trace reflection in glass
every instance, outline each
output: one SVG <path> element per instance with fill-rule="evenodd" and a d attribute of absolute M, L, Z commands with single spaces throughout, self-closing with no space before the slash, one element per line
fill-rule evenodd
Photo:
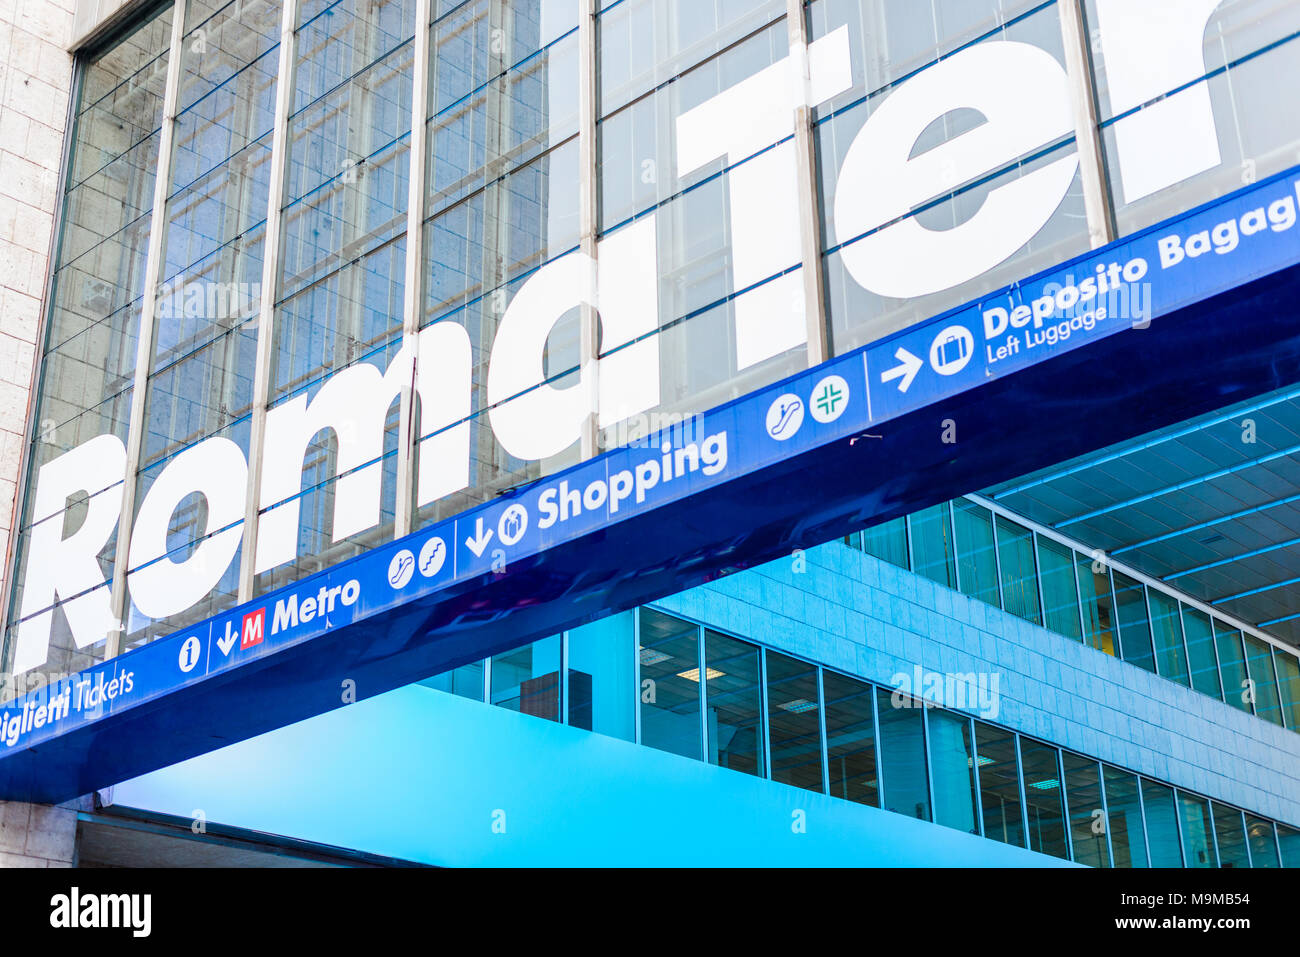
<path fill-rule="evenodd" d="M 1144 868 L 1148 866 L 1145 832 L 1137 776 L 1105 764 L 1103 772 L 1114 865 L 1118 868 Z"/>
<path fill-rule="evenodd" d="M 956 588 L 956 572 L 954 546 L 947 502 L 911 514 L 907 517 L 913 560 L 913 571 L 933 581 L 951 588 Z"/>
<path fill-rule="evenodd" d="M 1280 695 L 1280 703 L 1286 727 L 1295 730 L 1300 729 L 1300 663 L 1295 656 L 1274 647 L 1274 658 Z"/>
<path fill-rule="evenodd" d="M 514 650 L 493 657 L 491 661 L 491 703 L 513 711 L 553 721 L 560 721 L 560 669 L 561 641 L 558 635 L 542 639 Z"/>
<path fill-rule="evenodd" d="M 863 551 L 897 567 L 908 568 L 908 552 L 906 518 L 902 516 L 863 530 L 861 534 L 862 547 Z"/>
<path fill-rule="evenodd" d="M 1035 563 L 1033 534 L 1029 529 L 998 515 L 996 521 L 999 565 L 1001 570 L 1002 590 L 1006 610 L 1033 623 L 1041 624 L 1037 577 Z"/>
<path fill-rule="evenodd" d="M 1214 640 L 1220 668 L 1220 674 L 1226 702 L 1249 714 L 1254 713 L 1254 696 L 1247 671 L 1242 636 L 1241 632 L 1228 626 L 1217 619 L 1213 619 Z"/>
<path fill-rule="evenodd" d="M 1025 846 L 1020 799 L 1020 784 L 1015 737 L 1010 731 L 975 721 L 978 771 L 984 830 L 985 837 L 1018 846 Z"/>
<path fill-rule="evenodd" d="M 1157 662 L 1157 671 L 1161 676 L 1187 686 L 1189 682 L 1187 665 L 1179 615 L 1179 605 L 1176 599 L 1155 589 L 1148 589 L 1151 626 Z"/>
<path fill-rule="evenodd" d="M 1116 571 L 1114 575 L 1115 598 L 1124 659 L 1154 673 L 1156 669 L 1143 583 Z"/>
<path fill-rule="evenodd" d="M 642 608 L 640 612 L 640 678 L 641 744 L 700 760 L 703 756 L 701 739 L 700 712 L 701 703 L 699 631 L 697 626 L 654 610 Z"/>
<path fill-rule="evenodd" d="M 1300 830 L 1278 823 L 1276 826 L 1278 843 L 1280 850 L 1282 866 L 1288 868 L 1300 868 Z"/>
<path fill-rule="evenodd" d="M 633 645 L 634 612 L 628 611 L 601 619 L 568 632 L 566 665 L 567 673 L 567 712 L 569 725 L 630 741 L 635 739 L 635 718 L 632 696 L 635 679 L 632 651 Z"/>
<path fill-rule="evenodd" d="M 1280 866 L 1274 826 L 1272 822 L 1247 813 L 1245 816 L 1252 868 L 1276 868 Z"/>
<path fill-rule="evenodd" d="M 1090 646 L 1113 656 L 1118 656 L 1119 652 L 1116 636 L 1109 570 L 1105 564 L 1081 553 L 1076 560 L 1076 570 L 1084 619 L 1085 640 Z"/>
<path fill-rule="evenodd" d="M 1223 868 L 1245 868 L 1250 866 L 1243 812 L 1213 801 L 1213 818 L 1219 865 Z"/>
<path fill-rule="evenodd" d="M 1021 737 L 1021 752 L 1026 810 L 1028 845 L 1031 850 L 1068 860 L 1068 847 L 1064 824 L 1063 791 L 1061 785 L 1057 748 Z"/>
<path fill-rule="evenodd" d="M 1079 610 L 1079 600 L 1073 552 L 1069 547 L 1040 535 L 1037 540 L 1039 568 L 1044 606 L 1044 624 L 1049 630 L 1077 640 L 1082 637 Z"/>
<path fill-rule="evenodd" d="M 1070 832 L 1074 861 L 1092 867 L 1103 868 L 1111 867 L 1107 836 L 1106 816 L 1102 798 L 1101 771 L 1099 763 L 1067 751 L 1062 756 L 1065 778 L 1065 796 L 1068 808 Z"/>
<path fill-rule="evenodd" d="M 957 579 L 962 593 L 991 605 L 1001 606 L 991 511 L 966 499 L 958 499 L 953 502 L 953 515 L 957 561 Z"/>
<path fill-rule="evenodd" d="M 1189 662 L 1191 686 L 1196 690 L 1221 700 L 1223 696 L 1220 685 L 1219 666 L 1215 653 L 1214 637 L 1209 615 L 1183 605 L 1182 612 L 1183 626 Z"/>
<path fill-rule="evenodd" d="M 934 786 L 934 823 L 975 834 L 979 832 L 976 813 L 975 759 L 970 719 L 943 709 L 928 709 L 927 714 L 931 773 Z"/>
<path fill-rule="evenodd" d="M 922 711 L 922 703 L 902 693 L 877 688 L 881 782 L 884 808 L 892 811 L 923 820 L 931 820 Z"/>
<path fill-rule="evenodd" d="M 874 688 L 866 683 L 831 672 L 823 672 L 830 792 L 832 796 L 872 806 L 879 806 L 879 790 L 877 776 L 873 700 Z"/>
<path fill-rule="evenodd" d="M 1246 662 L 1254 698 L 1256 715 L 1281 726 L 1282 718 L 1271 645 L 1249 634 L 1243 635 L 1246 651 Z"/>
<path fill-rule="evenodd" d="M 757 647 L 710 630 L 705 630 L 706 681 L 705 697 L 709 763 L 760 776 L 763 771 L 763 752 L 760 690 L 761 686 L 759 652 Z"/>
<path fill-rule="evenodd" d="M 1141 788 L 1151 867 L 1179 867 L 1183 866 L 1176 813 L 1174 789 L 1146 779 L 1141 779 Z"/>
<path fill-rule="evenodd" d="M 477 660 L 419 682 L 421 685 L 479 702 L 484 701 L 484 662 Z"/>
<path fill-rule="evenodd" d="M 1189 868 L 1210 868 L 1218 866 L 1215 853 L 1209 804 L 1206 800 L 1179 790 L 1177 796 L 1180 816 L 1183 857 Z"/>
<path fill-rule="evenodd" d="M 772 771 L 771 776 L 773 780 L 819 792 L 824 791 L 822 777 L 822 758 L 819 711 L 820 705 L 815 666 L 769 650 L 766 654 L 768 714 Z"/>

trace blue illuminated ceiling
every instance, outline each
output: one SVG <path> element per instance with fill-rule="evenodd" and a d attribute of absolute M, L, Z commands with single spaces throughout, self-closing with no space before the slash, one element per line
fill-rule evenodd
<path fill-rule="evenodd" d="M 1148 434 L 993 487 L 986 494 L 1004 506 L 1110 554 L 1117 559 L 1292 644 L 1300 644 L 1300 388 L 1292 387 Z"/>

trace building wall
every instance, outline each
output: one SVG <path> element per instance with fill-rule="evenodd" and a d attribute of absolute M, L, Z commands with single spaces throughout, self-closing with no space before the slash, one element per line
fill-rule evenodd
<path fill-rule="evenodd" d="M 1241 711 L 856 550 L 832 543 L 787 561 L 774 562 L 665 599 L 656 605 L 712 626 L 885 685 L 919 665 L 925 673 L 997 675 L 999 713 L 992 720 L 1069 749 L 1292 824 L 1300 823 L 1300 735 Z"/>
<path fill-rule="evenodd" d="M 0 551 L 8 551 L 50 252 L 64 134 L 72 76 L 72 56 L 66 51 L 72 32 L 74 0 L 4 0 L 0 5 Z M 71 866 L 75 858 L 76 812 L 72 807 L 0 802 L 0 866 Z M 11 566 L 6 562 L 0 569 L 0 591 Z"/>
<path fill-rule="evenodd" d="M 66 51 L 72 29 L 74 0 L 4 0 L 0 5 L 0 549 L 7 552 L 13 516 L 42 304 L 51 249 L 65 121 L 72 76 L 72 58 Z M 0 570 L 0 589 L 11 568 L 8 561 Z"/>

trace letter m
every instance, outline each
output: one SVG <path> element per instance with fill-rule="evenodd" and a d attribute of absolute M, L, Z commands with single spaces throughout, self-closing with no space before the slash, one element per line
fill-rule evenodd
<path fill-rule="evenodd" d="M 472 354 L 468 333 L 461 325 L 445 320 L 421 330 L 415 348 L 405 344 L 382 375 L 374 365 L 362 362 L 330 376 L 309 402 L 305 393 L 274 407 L 267 412 L 261 469 L 259 506 L 262 510 L 258 525 L 255 569 L 260 574 L 297 557 L 303 462 L 317 433 L 330 429 L 337 440 L 332 535 L 335 543 L 380 524 L 385 425 L 391 407 L 413 383 L 420 405 L 421 432 L 418 504 L 422 505 L 469 486 L 470 403 Z"/>
<path fill-rule="evenodd" d="M 243 615 L 240 648 L 244 650 L 262 643 L 265 635 L 265 608 Z"/>

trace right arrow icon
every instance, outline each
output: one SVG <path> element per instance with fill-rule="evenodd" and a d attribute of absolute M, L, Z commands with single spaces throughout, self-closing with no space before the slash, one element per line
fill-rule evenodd
<path fill-rule="evenodd" d="M 889 382 L 896 379 L 901 379 L 898 386 L 900 393 L 906 393 L 924 364 L 923 360 L 901 346 L 895 353 L 895 357 L 901 364 L 888 370 L 881 375 L 881 382 Z"/>

